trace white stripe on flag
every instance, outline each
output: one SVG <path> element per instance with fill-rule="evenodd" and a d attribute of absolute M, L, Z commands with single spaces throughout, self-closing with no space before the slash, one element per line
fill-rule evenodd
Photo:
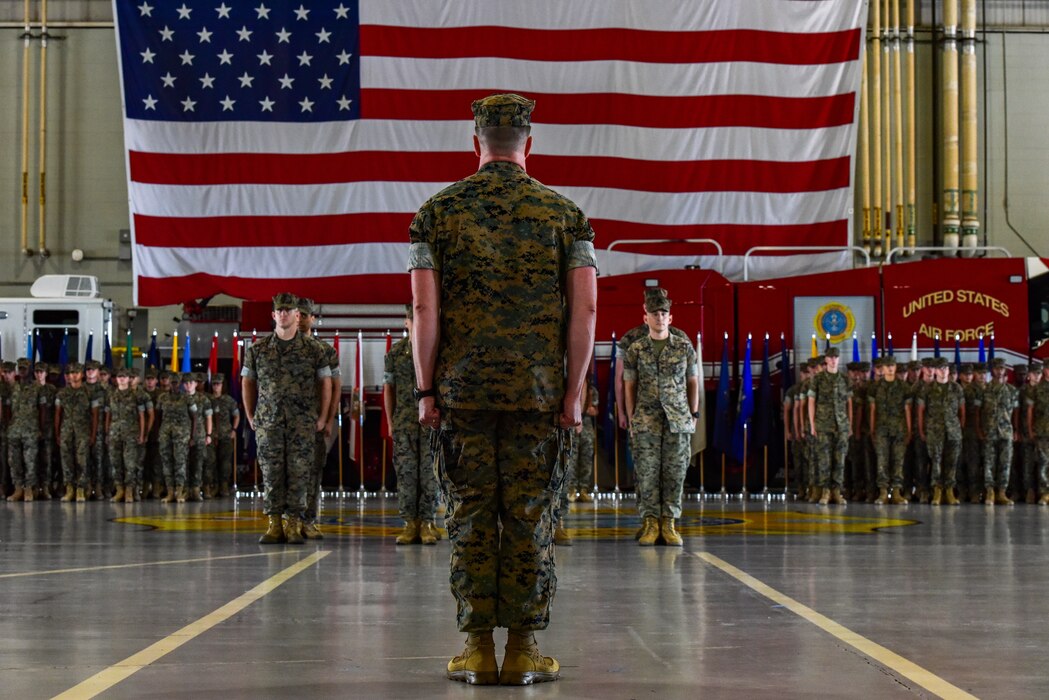
<path fill-rule="evenodd" d="M 450 121 L 368 120 L 312 124 L 221 122 L 187 123 L 126 119 L 125 132 L 128 150 L 144 152 L 194 154 L 221 153 L 290 153 L 307 154 L 364 151 L 435 152 L 463 152 L 472 151 L 473 121 Z M 852 126 L 848 125 L 820 129 L 798 130 L 732 127 L 700 129 L 653 128 L 596 124 L 582 128 L 576 125 L 535 124 L 532 128 L 535 155 L 590 155 L 659 161 L 710 160 L 812 161 L 847 156 L 851 151 Z"/>
<path fill-rule="evenodd" d="M 368 182 L 321 185 L 230 185 L 178 186 L 131 183 L 131 192 L 136 214 L 183 218 L 231 216 L 303 216 L 354 213 L 412 213 L 432 195 L 450 183 Z M 737 192 L 663 193 L 605 188 L 559 187 L 558 191 L 579 205 L 590 219 L 607 219 L 651 224 L 678 225 L 702 223 L 748 225 L 773 222 L 778 225 L 809 224 L 844 219 L 852 205 L 851 189 L 845 188 L 823 192 L 781 193 Z"/>
<path fill-rule="evenodd" d="M 436 84 L 447 90 L 490 89 L 509 84 L 518 92 L 569 94 L 586 93 L 621 93 L 651 96 L 687 97 L 717 95 L 759 95 L 775 97 L 823 97 L 839 94 L 841 86 L 856 84 L 861 69 L 859 61 L 817 66 L 732 62 L 706 64 L 701 71 L 693 64 L 648 63 L 628 61 L 580 61 L 572 63 L 569 71 L 563 62 L 487 58 L 422 59 L 366 56 L 361 59 L 361 87 L 407 90 L 432 90 Z"/>
<path fill-rule="evenodd" d="M 420 27 L 506 26 L 542 29 L 611 28 L 629 27 L 633 29 L 687 31 L 736 29 L 741 28 L 781 32 L 786 27 L 804 26 L 810 32 L 832 32 L 856 28 L 865 6 L 864 2 L 840 0 L 660 0 L 653 2 L 638 2 L 634 0 L 603 0 L 599 2 L 566 2 L 562 0 L 457 0 L 451 4 L 434 0 L 379 0 L 360 4 L 361 24 Z"/>

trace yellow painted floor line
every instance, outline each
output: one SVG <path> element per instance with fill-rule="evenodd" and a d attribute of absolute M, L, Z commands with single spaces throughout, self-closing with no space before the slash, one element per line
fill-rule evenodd
<path fill-rule="evenodd" d="M 330 554 L 330 550 L 315 552 L 275 575 L 228 603 L 139 652 L 107 668 L 55 697 L 57 699 L 77 699 L 92 698 L 110 688 L 205 632 L 223 622 Z"/>
<path fill-rule="evenodd" d="M 285 550 L 279 550 L 255 554 L 235 555 L 149 562 L 74 568 L 35 571 L 0 574 L 0 579 L 89 572 L 106 570 L 193 563 L 217 561 L 255 557 L 261 557 L 292 553 Z"/>
<path fill-rule="evenodd" d="M 903 657 L 851 630 L 767 585 L 709 552 L 691 552 L 692 555 L 717 568 L 762 595 L 790 610 L 807 621 L 856 649 L 861 653 L 914 682 L 940 697 L 948 699 L 975 699 L 972 695 Z"/>

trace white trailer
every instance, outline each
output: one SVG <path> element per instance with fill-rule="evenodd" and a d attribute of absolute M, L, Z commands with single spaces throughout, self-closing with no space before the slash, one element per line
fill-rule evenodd
<path fill-rule="evenodd" d="M 57 363 L 63 339 L 67 338 L 68 357 L 70 361 L 81 360 L 85 357 L 89 337 L 93 335 L 92 357 L 102 361 L 104 336 L 108 332 L 111 343 L 123 344 L 124 337 L 114 339 L 114 320 L 120 317 L 118 307 L 110 300 L 102 298 L 97 277 L 78 275 L 46 275 L 36 280 L 31 288 L 29 297 L 0 298 L 0 358 L 12 361 L 27 354 L 27 338 L 33 337 L 34 353 L 45 362 Z"/>

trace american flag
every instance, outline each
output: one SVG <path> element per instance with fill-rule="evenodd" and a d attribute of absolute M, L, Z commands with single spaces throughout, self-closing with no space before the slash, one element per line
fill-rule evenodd
<path fill-rule="evenodd" d="M 739 277 L 745 251 L 757 245 L 844 246 L 851 240 L 853 150 L 866 4 L 848 0 L 454 0 L 250 0 L 115 0 L 124 99 L 136 304 L 159 305 L 220 293 L 257 300 L 284 289 L 324 301 L 401 302 L 408 298 L 407 229 L 414 213 L 429 196 L 473 171 L 471 100 L 507 90 L 536 99 L 530 174 L 576 201 L 592 220 L 603 275 L 699 264 Z M 831 269 L 848 264 L 847 253 L 752 259 L 753 276 Z M 698 244 L 612 244 L 616 241 L 713 238 L 725 249 L 723 259 Z"/>

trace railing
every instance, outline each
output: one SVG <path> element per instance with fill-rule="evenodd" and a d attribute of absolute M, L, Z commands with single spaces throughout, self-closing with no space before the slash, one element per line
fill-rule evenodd
<path fill-rule="evenodd" d="M 826 252 L 841 251 L 846 251 L 859 252 L 864 256 L 866 263 L 866 267 L 870 267 L 870 254 L 861 247 L 857 246 L 829 246 L 825 247 L 817 246 L 758 246 L 749 249 L 744 255 L 743 272 L 743 281 L 749 281 L 749 264 L 750 256 L 756 252 L 761 251 L 775 251 L 779 252 L 792 251 Z"/>
<path fill-rule="evenodd" d="M 996 251 L 1004 253 L 1004 257 L 1012 257 L 1010 252 L 1006 248 L 998 246 L 977 246 L 973 247 L 965 246 L 956 246 L 952 247 L 942 246 L 920 246 L 916 247 L 906 246 L 891 248 L 885 257 L 885 264 L 891 264 L 894 255 L 901 252 L 906 252 L 908 253 L 917 251 L 928 252 L 945 252 L 960 253 L 980 251 Z"/>

